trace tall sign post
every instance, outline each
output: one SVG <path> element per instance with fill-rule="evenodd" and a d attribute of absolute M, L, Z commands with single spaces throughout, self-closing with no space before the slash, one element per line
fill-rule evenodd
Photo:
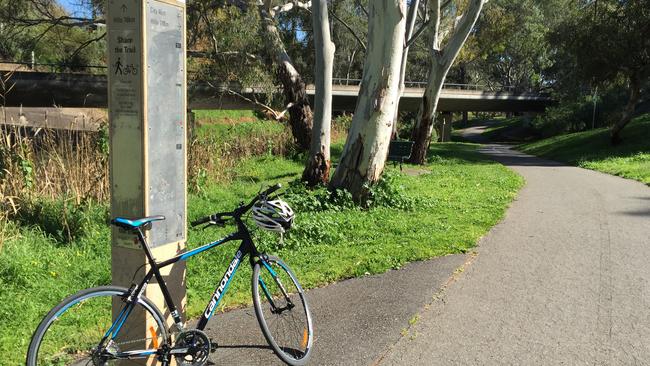
<path fill-rule="evenodd" d="M 107 5 L 110 156 L 111 216 L 138 217 L 165 215 L 166 221 L 156 221 L 146 235 L 155 258 L 160 261 L 184 251 L 186 238 L 186 173 L 187 169 L 186 148 L 186 91 L 185 0 L 108 0 Z M 134 279 L 141 279 L 147 269 L 146 258 L 133 234 L 113 227 L 112 236 L 112 284 L 129 287 L 137 269 L 144 265 Z M 178 307 L 184 311 L 186 302 L 184 261 L 180 261 L 173 266 L 165 268 L 162 273 Z M 144 293 L 162 309 L 164 302 L 158 286 L 153 281 Z M 147 338 L 147 319 L 142 315 L 130 326 Z"/>

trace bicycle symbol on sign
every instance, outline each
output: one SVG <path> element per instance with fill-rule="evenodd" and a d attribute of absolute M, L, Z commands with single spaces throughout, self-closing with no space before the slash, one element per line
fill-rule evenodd
<path fill-rule="evenodd" d="M 126 65 L 122 64 L 121 59 L 122 58 L 118 58 L 118 59 L 114 66 L 115 66 L 115 75 L 134 75 L 134 76 L 138 74 L 138 68 L 136 64 L 130 64 Z"/>

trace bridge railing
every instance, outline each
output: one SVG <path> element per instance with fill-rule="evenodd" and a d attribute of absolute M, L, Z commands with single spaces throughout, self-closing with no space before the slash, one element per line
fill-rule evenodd
<path fill-rule="evenodd" d="M 443 89 L 469 90 L 478 91 L 514 91 L 514 86 L 489 86 L 481 84 L 472 84 L 450 83 L 443 83 Z M 333 85 L 350 86 L 357 86 L 361 84 L 361 79 L 333 78 Z M 428 82 L 424 81 L 405 81 L 405 87 L 414 88 L 425 88 Z"/>

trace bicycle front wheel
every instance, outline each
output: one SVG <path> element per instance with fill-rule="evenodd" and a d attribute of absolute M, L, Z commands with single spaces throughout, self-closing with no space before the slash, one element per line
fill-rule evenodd
<path fill-rule="evenodd" d="M 260 259 L 254 266 L 252 281 L 252 292 L 255 312 L 262 331 L 266 339 L 277 355 L 286 363 L 290 365 L 305 365 L 311 353 L 313 338 L 313 329 L 311 316 L 303 290 L 291 269 L 279 258 L 270 255 L 266 259 Z"/>
<path fill-rule="evenodd" d="M 128 289 L 115 286 L 104 286 L 81 291 L 65 299 L 47 314 L 40 324 L 33 336 L 29 347 L 26 362 L 28 366 L 53 365 L 128 365 L 131 358 L 139 364 L 154 363 L 156 350 L 167 340 L 163 317 L 156 306 L 143 296 L 131 307 L 127 307 L 123 299 Z M 121 309 L 114 312 L 112 309 Z"/>

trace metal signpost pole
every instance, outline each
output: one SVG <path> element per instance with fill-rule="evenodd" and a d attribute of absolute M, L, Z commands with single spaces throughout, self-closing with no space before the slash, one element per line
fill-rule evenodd
<path fill-rule="evenodd" d="M 107 13 L 110 146 L 111 216 L 141 217 L 153 215 L 164 215 L 167 220 L 155 222 L 146 236 L 155 258 L 160 261 L 184 251 L 186 238 L 186 173 L 187 169 L 186 148 L 186 89 L 185 24 L 185 0 L 108 0 Z M 144 253 L 139 247 L 134 234 L 113 227 L 112 236 L 112 284 L 128 287 L 132 282 L 134 273 L 142 266 L 134 280 L 140 280 L 148 268 Z M 172 293 L 175 303 L 184 311 L 186 303 L 185 274 L 184 262 L 179 262 L 162 273 Z M 146 296 L 155 301 L 160 308 L 164 308 L 162 295 L 154 281 L 146 290 Z M 146 334 L 147 319 L 139 319 L 135 331 Z"/>

